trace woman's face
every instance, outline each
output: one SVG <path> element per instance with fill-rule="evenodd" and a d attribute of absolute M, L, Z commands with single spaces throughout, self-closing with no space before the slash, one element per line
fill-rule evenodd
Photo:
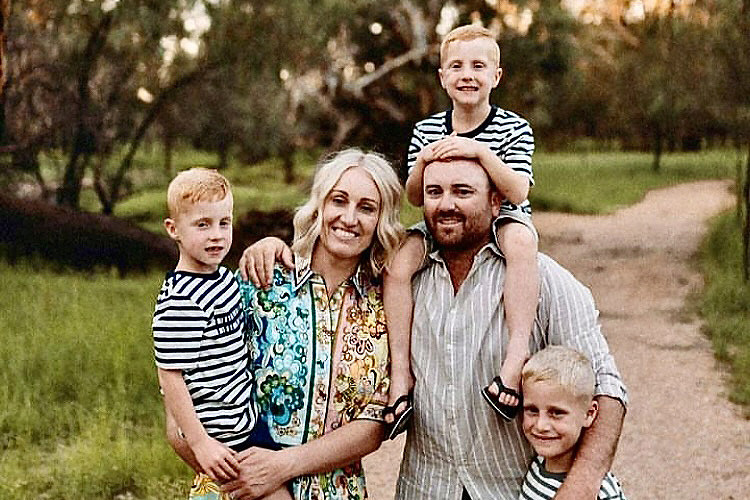
<path fill-rule="evenodd" d="M 318 250 L 328 253 L 331 257 L 342 260 L 357 260 L 370 246 L 378 223 L 381 204 L 380 194 L 371 176 L 361 167 L 354 167 L 345 171 L 325 199 L 322 212 L 322 226 Z"/>

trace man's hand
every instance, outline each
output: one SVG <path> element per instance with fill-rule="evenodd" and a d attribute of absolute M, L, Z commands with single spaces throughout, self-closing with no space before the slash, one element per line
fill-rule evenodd
<path fill-rule="evenodd" d="M 241 275 L 244 280 L 250 280 L 257 288 L 267 288 L 273 283 L 273 272 L 274 266 L 277 261 L 289 268 L 294 268 L 294 262 L 291 250 L 281 239 L 274 237 L 267 237 L 258 241 L 249 247 L 245 249 L 239 262 L 239 270 Z"/>
<path fill-rule="evenodd" d="M 202 470 L 213 479 L 220 482 L 228 481 L 236 477 L 240 467 L 239 461 L 235 458 L 235 452 L 211 437 L 207 437 L 195 443 L 190 446 Z"/>
<path fill-rule="evenodd" d="M 288 472 L 291 466 L 285 461 L 286 453 L 253 447 L 238 454 L 240 466 L 237 478 L 226 483 L 222 487 L 223 491 L 229 493 L 232 498 L 239 500 L 250 500 L 264 497 L 283 487 L 284 483 L 290 479 Z"/>

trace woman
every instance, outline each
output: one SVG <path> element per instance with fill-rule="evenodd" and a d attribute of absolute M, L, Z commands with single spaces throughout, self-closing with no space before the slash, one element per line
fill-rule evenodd
<path fill-rule="evenodd" d="M 339 152 L 316 171 L 309 201 L 297 210 L 294 220 L 294 269 L 274 268 L 272 286 L 263 290 L 248 283 L 243 283 L 257 383 L 256 402 L 273 440 L 283 447 L 278 452 L 254 447 L 239 455 L 241 469 L 239 478 L 224 486 L 236 498 L 262 498 L 287 483 L 295 499 L 361 499 L 367 497 L 361 458 L 379 447 L 383 434 L 382 411 L 388 401 L 389 380 L 388 373 L 389 353 L 379 278 L 385 266 L 398 247 L 404 234 L 398 215 L 401 188 L 394 170 L 381 156 L 352 149 Z"/>

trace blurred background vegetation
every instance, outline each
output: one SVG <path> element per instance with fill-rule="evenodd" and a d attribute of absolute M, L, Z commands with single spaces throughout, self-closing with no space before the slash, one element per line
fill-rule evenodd
<path fill-rule="evenodd" d="M 456 25 L 475 21 L 491 29 L 500 43 L 504 76 L 492 102 L 526 116 L 535 130 L 536 144 L 534 209 L 604 214 L 640 200 L 648 189 L 699 179 L 734 178 L 738 197 L 737 210 L 718 219 L 700 255 L 707 285 L 699 303 L 718 357 L 732 367 L 731 399 L 750 407 L 750 288 L 747 283 L 748 194 L 747 171 L 750 167 L 750 0 L 71 0 L 0 0 L 2 19 L 0 101 L 0 360 L 0 496 L 11 498 L 155 499 L 184 497 L 189 474 L 163 440 L 162 410 L 153 367 L 150 316 L 165 267 L 137 274 L 122 266 L 117 253 L 77 231 L 83 223 L 115 233 L 111 220 L 126 221 L 155 238 L 161 237 L 166 185 L 175 172 L 195 165 L 221 168 L 234 184 L 238 228 L 235 249 L 289 221 L 283 216 L 304 200 L 317 158 L 349 144 L 380 151 L 403 173 L 402 161 L 413 122 L 450 105 L 436 78 L 440 37 Z M 64 245 L 93 246 L 93 255 L 111 255 L 113 260 L 87 261 L 76 270 L 54 259 Z M 20 235 L 33 240 L 21 249 L 39 251 L 36 257 L 21 257 L 15 245 Z M 419 210 L 404 204 L 402 218 L 407 224 L 419 219 Z"/>

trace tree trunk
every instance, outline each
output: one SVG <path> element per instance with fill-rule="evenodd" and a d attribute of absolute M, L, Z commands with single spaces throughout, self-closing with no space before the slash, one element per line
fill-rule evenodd
<path fill-rule="evenodd" d="M 170 133 L 166 133 L 163 140 L 164 164 L 164 171 L 167 178 L 170 179 L 174 176 L 173 169 L 173 157 L 174 135 Z"/>
<path fill-rule="evenodd" d="M 653 151 L 654 155 L 653 159 L 652 168 L 653 172 L 658 173 L 660 170 L 660 163 L 662 152 L 663 140 L 661 131 L 658 125 L 654 133 L 654 149 Z"/>
<path fill-rule="evenodd" d="M 294 182 L 294 165 L 292 147 L 286 147 L 282 155 L 283 166 L 284 176 L 284 180 L 285 184 L 289 185 Z"/>
<path fill-rule="evenodd" d="M 95 146 L 92 142 L 88 115 L 90 106 L 91 95 L 89 87 L 91 76 L 107 40 L 112 23 L 113 15 L 109 13 L 104 15 L 99 23 L 89 36 L 83 55 L 83 62 L 78 70 L 77 81 L 77 106 L 75 120 L 75 133 L 73 147 L 70 158 L 65 168 L 62 184 L 58 190 L 57 199 L 59 204 L 75 209 L 79 208 L 80 191 L 86 165 L 90 156 L 95 151 Z"/>
<path fill-rule="evenodd" d="M 743 232 L 743 276 L 746 283 L 750 278 L 750 138 L 748 138 L 747 144 L 748 148 L 748 152 L 746 164 L 745 181 L 743 191 L 743 195 L 745 206 L 745 218 Z"/>

